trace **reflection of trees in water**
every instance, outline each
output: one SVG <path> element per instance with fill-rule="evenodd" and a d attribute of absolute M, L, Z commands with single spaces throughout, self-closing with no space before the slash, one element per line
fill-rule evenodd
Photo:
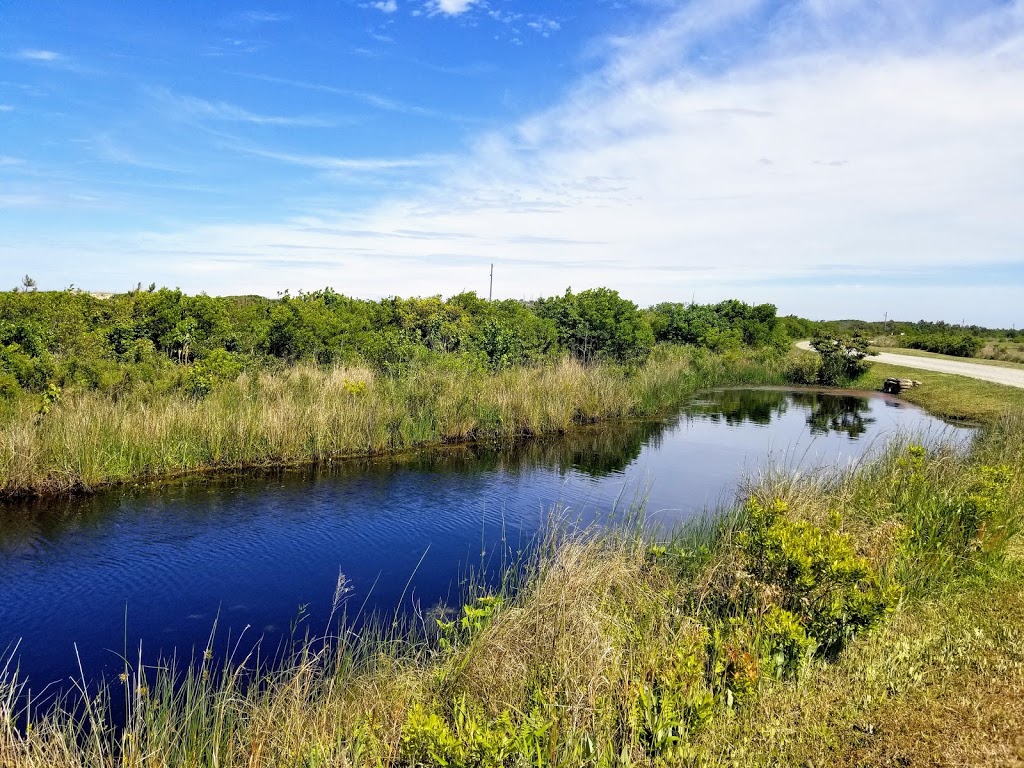
<path fill-rule="evenodd" d="M 498 471 L 514 476 L 539 468 L 548 468 L 563 472 L 575 470 L 597 478 L 623 470 L 636 460 L 645 445 L 660 446 L 663 433 L 675 425 L 677 420 L 612 422 L 578 429 L 564 435 L 504 444 L 469 444 L 434 448 L 392 456 L 350 459 L 322 465 L 282 469 L 262 469 L 190 476 L 144 486 L 113 488 L 91 496 L 36 499 L 6 503 L 0 513 L 0 557 L 67 535 L 85 535 L 92 530 L 100 530 L 125 504 L 145 510 L 174 507 L 186 532 L 197 520 L 216 517 L 224 511 L 224 499 L 239 491 L 256 494 L 288 488 L 303 490 L 322 482 L 331 482 L 348 477 L 370 479 L 386 485 L 401 471 L 421 472 L 432 477 L 444 475 L 482 475 Z"/>
<path fill-rule="evenodd" d="M 381 483 L 390 483 L 396 472 L 403 470 L 420 471 L 434 475 L 453 474 L 473 475 L 499 471 L 514 475 L 542 467 L 564 472 L 575 470 L 597 478 L 622 471 L 638 458 L 645 445 L 658 449 L 664 433 L 677 425 L 677 420 L 611 422 L 575 430 L 568 434 L 501 445 L 474 444 L 429 449 L 396 456 L 356 459 L 305 468 L 234 472 L 216 475 L 198 475 L 142 487 L 114 489 L 91 497 L 49 499 L 6 504 L 0 516 L 0 554 L 77 531 L 81 533 L 103 525 L 105 519 L 133 497 L 146 497 L 145 506 L 159 507 L 172 500 L 184 508 L 183 517 L 214 517 L 221 511 L 220 493 L 242 490 L 255 493 L 292 486 L 307 488 L 312 484 L 344 477 L 374 478 Z M 746 423 L 769 425 L 793 404 L 808 411 L 807 422 L 813 435 L 841 431 L 856 440 L 874 421 L 867 398 L 816 393 L 763 390 L 724 390 L 707 394 L 685 411 L 689 414 L 734 426 Z M 197 503 L 180 505 L 193 497 Z"/>
<path fill-rule="evenodd" d="M 732 427 L 747 423 L 767 425 L 774 419 L 787 411 L 790 400 L 788 392 L 771 390 L 722 390 L 706 394 L 687 409 L 691 413 L 700 414 L 715 422 L 723 421 Z"/>
<path fill-rule="evenodd" d="M 831 432 L 844 432 L 851 439 L 855 439 L 866 432 L 870 424 L 874 423 L 875 419 L 866 415 L 870 410 L 870 404 L 867 398 L 851 396 L 828 395 L 816 393 L 793 393 L 793 401 L 809 409 L 810 413 L 806 419 L 812 434 L 827 434 Z"/>
<path fill-rule="evenodd" d="M 594 477 L 600 477 L 622 471 L 637 459 L 645 446 L 660 447 L 663 433 L 677 422 L 626 421 L 581 429 L 552 440 L 541 440 L 528 443 L 523 446 L 523 462 L 531 466 L 557 467 L 561 471 L 574 469 Z"/>
<path fill-rule="evenodd" d="M 865 432 L 875 419 L 867 415 L 870 411 L 870 404 L 867 398 L 814 392 L 796 392 L 772 390 L 724 390 L 709 393 L 687 410 L 701 415 L 713 421 L 723 421 L 731 426 L 749 423 L 766 426 L 786 412 L 791 404 L 808 411 L 807 422 L 812 434 L 827 434 L 831 432 L 842 432 L 855 439 Z"/>

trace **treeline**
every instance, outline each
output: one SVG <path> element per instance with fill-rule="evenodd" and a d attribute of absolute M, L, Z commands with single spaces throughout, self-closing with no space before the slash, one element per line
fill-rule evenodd
<path fill-rule="evenodd" d="M 637 365 L 645 361 L 657 343 L 688 344 L 719 351 L 786 345 L 802 331 L 789 319 L 779 319 L 773 304 L 750 305 L 734 300 L 713 305 L 661 304 L 644 311 L 609 288 L 601 288 L 526 302 L 513 300 L 487 301 L 470 292 L 453 296 L 366 301 L 345 296 L 330 289 L 271 299 L 258 296 L 214 297 L 152 287 L 102 298 L 74 290 L 55 292 L 20 290 L 0 293 L 0 398 L 14 396 L 19 391 L 45 392 L 50 386 L 109 391 L 115 395 L 145 387 L 161 391 L 183 389 L 199 397 L 247 369 L 272 367 L 301 361 L 322 364 L 363 364 L 385 375 L 402 376 L 410 367 L 431 360 L 494 371 L 568 355 L 581 361 Z"/>
<path fill-rule="evenodd" d="M 902 321 L 868 321 L 847 319 L 841 320 L 820 321 L 812 324 L 824 331 L 836 334 L 857 334 L 868 337 L 904 336 L 919 337 L 951 335 L 966 335 L 977 336 L 987 339 L 1024 340 L 1024 330 L 996 328 L 992 328 L 976 325 L 963 325 L 948 323 L 944 321 L 930 321 L 920 320 L 916 322 Z"/>
<path fill-rule="evenodd" d="M 973 357 L 978 355 L 988 341 L 1005 341 L 1024 340 L 1024 332 L 1019 332 L 1015 329 L 995 329 L 974 325 L 953 325 L 941 321 L 937 322 L 920 321 L 915 323 L 898 321 L 869 323 L 864 321 L 845 320 L 824 322 L 816 324 L 823 330 L 835 333 L 851 333 L 875 339 L 879 345 L 915 349 L 936 353 L 962 357 Z"/>

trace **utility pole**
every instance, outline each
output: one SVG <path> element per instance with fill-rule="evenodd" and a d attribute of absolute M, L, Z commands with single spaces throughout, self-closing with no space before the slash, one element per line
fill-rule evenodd
<path fill-rule="evenodd" d="M 489 297 L 489 301 L 492 301 L 493 297 L 493 286 L 494 266 L 491 262 L 490 269 L 490 282 Z"/>

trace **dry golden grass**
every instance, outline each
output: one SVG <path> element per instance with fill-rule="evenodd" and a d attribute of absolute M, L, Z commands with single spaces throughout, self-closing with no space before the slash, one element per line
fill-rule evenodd
<path fill-rule="evenodd" d="M 31 730 L 17 727 L 23 703 L 16 679 L 0 682 L 0 764 L 6 768 L 128 768 L 215 766 L 219 768 L 440 765 L 477 766 L 772 766 L 1017 765 L 1024 715 L 1024 567 L 1018 543 L 1007 558 L 982 556 L 989 537 L 999 540 L 999 530 L 988 526 L 977 550 L 945 571 L 933 572 L 933 561 L 901 548 L 907 525 L 918 525 L 918 536 L 952 546 L 956 540 L 939 524 L 975 487 L 983 466 L 1006 464 L 1009 478 L 993 521 L 1019 527 L 1024 496 L 1024 416 L 991 424 L 968 455 L 895 446 L 853 472 L 803 479 L 770 474 L 749 492 L 766 500 L 785 499 L 787 520 L 829 525 L 838 511 L 842 530 L 887 580 L 905 589 L 885 623 L 857 636 L 837 658 L 805 661 L 797 677 L 777 680 L 765 672 L 767 660 L 751 656 L 757 686 L 735 699 L 721 684 L 729 641 L 758 638 L 760 613 L 728 600 L 751 577 L 741 553 L 745 521 L 739 514 L 719 528 L 690 533 L 672 542 L 681 559 L 667 559 L 629 531 L 575 535 L 545 543 L 521 579 L 472 631 L 455 629 L 446 647 L 430 618 L 411 636 L 386 631 L 340 640 L 326 650 L 301 645 L 289 662 L 254 676 L 251 662 L 224 671 L 201 660 L 175 685 L 132 674 L 111 692 L 130 701 L 126 729 L 112 728 L 90 695 L 86 714 L 34 713 Z"/>
<path fill-rule="evenodd" d="M 780 382 L 784 361 L 766 356 L 719 358 L 677 350 L 661 350 L 641 371 L 633 372 L 609 365 L 584 366 L 567 358 L 546 366 L 516 368 L 490 374 L 450 361 L 427 365 L 398 380 L 376 375 L 364 368 L 321 368 L 299 365 L 280 372 L 245 374 L 198 401 L 181 394 L 116 398 L 96 392 L 71 392 L 45 415 L 38 415 L 36 402 L 26 397 L 0 412 L 0 496 L 96 489 L 107 484 L 172 476 L 190 472 L 324 462 L 340 458 L 402 451 L 426 445 L 562 432 L 577 425 L 628 416 L 654 415 L 675 407 L 697 388 L 726 382 Z"/>

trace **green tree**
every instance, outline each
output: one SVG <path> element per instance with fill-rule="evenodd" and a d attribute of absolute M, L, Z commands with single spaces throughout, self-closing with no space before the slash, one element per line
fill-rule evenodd
<path fill-rule="evenodd" d="M 818 383 L 825 386 L 840 386 L 848 383 L 865 372 L 869 365 L 864 361 L 868 354 L 868 340 L 856 335 L 849 337 L 820 332 L 812 340 L 811 345 L 820 355 L 820 363 L 817 374 Z"/>
<path fill-rule="evenodd" d="M 594 360 L 605 359 L 625 363 L 641 363 L 649 356 L 655 341 L 650 323 L 633 302 L 621 298 L 616 291 L 604 287 L 573 294 L 569 288 L 564 296 L 538 300 L 536 304 L 537 315 L 554 323 L 560 345 L 575 357 L 586 362 Z"/>

